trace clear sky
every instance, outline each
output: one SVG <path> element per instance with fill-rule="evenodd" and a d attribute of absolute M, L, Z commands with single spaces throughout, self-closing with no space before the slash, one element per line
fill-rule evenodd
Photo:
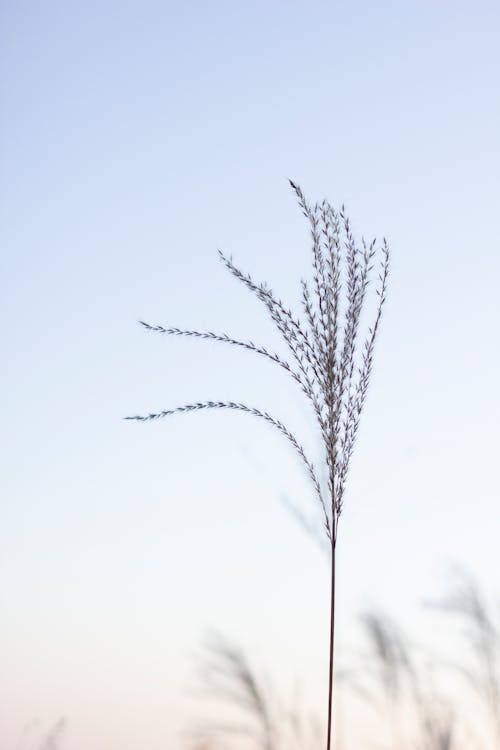
<path fill-rule="evenodd" d="M 420 623 L 419 601 L 442 590 L 448 564 L 459 561 L 475 573 L 488 592 L 499 594 L 499 325 L 500 65 L 500 7 L 496 1 L 426 0 L 323 2 L 315 0 L 80 2 L 1 2 L 1 88 L 2 446 L 0 548 L 0 674 L 0 745 L 15 749 L 24 726 L 36 717 L 39 723 L 18 746 L 30 750 L 39 734 L 60 716 L 68 717 L 68 750 L 167 750 L 178 746 L 174 733 L 194 715 L 192 653 L 208 625 L 243 643 L 279 684 L 300 675 L 313 704 L 323 699 L 328 581 L 321 553 L 285 511 L 282 498 L 313 504 L 308 484 L 287 444 L 256 420 L 229 413 L 193 415 L 151 425 L 122 422 L 122 416 L 161 409 L 196 399 L 240 399 L 270 410 L 298 432 L 313 454 L 319 445 L 305 404 L 283 373 L 252 355 L 203 342 L 156 338 L 138 329 L 135 320 L 217 330 L 280 347 L 262 308 L 218 263 L 219 247 L 295 305 L 299 280 L 309 267 L 308 233 L 285 178 L 297 180 L 310 198 L 346 204 L 357 232 L 389 238 L 393 260 L 389 297 L 340 531 L 339 646 L 355 644 L 352 625 L 360 610 L 378 603 L 407 623 Z"/>

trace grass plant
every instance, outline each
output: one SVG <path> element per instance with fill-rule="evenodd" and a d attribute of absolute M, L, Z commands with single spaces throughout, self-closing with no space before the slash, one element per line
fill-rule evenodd
<path fill-rule="evenodd" d="M 61 741 L 66 728 L 66 718 L 60 718 L 47 733 L 38 750 L 59 750 Z"/>
<path fill-rule="evenodd" d="M 458 668 L 465 678 L 467 683 L 480 699 L 485 711 L 486 722 L 489 723 L 496 747 L 500 747 L 500 623 L 488 605 L 484 595 L 474 578 L 462 570 L 457 570 L 450 593 L 435 606 L 439 609 L 458 618 L 463 625 L 465 638 L 468 648 L 468 659 L 463 659 Z"/>
<path fill-rule="evenodd" d="M 283 435 L 299 456 L 309 477 L 320 510 L 331 556 L 328 700 L 327 709 L 327 750 L 332 744 L 332 703 L 333 699 L 336 553 L 339 519 L 343 511 L 347 476 L 372 370 L 374 349 L 386 296 L 389 262 L 389 249 L 385 239 L 378 246 L 375 240 L 356 239 L 344 207 L 337 210 L 327 201 L 310 205 L 298 185 L 289 181 L 300 208 L 309 225 L 312 253 L 312 278 L 300 282 L 302 310 L 300 315 L 295 314 L 266 283 L 258 283 L 236 266 L 231 258 L 220 252 L 220 258 L 230 273 L 263 304 L 289 351 L 289 359 L 251 341 L 242 341 L 226 334 L 184 329 L 140 322 L 145 329 L 158 334 L 189 337 L 224 343 L 258 354 L 284 370 L 296 383 L 312 408 L 321 435 L 327 480 L 323 485 L 320 475 L 297 438 L 280 420 L 265 410 L 239 402 L 215 400 L 199 401 L 143 415 L 126 417 L 131 420 L 152 421 L 176 414 L 212 409 L 224 409 L 246 413 L 264 420 Z M 370 279 L 375 266 L 377 279 L 371 314 L 368 309 Z M 362 312 L 371 315 L 371 324 L 362 325 Z"/>
<path fill-rule="evenodd" d="M 455 712 L 449 702 L 443 699 L 435 687 L 432 677 L 423 667 L 420 651 L 412 646 L 402 629 L 388 616 L 376 611 L 369 611 L 362 614 L 360 619 L 371 650 L 372 659 L 367 662 L 374 665 L 375 697 L 382 697 L 381 714 L 386 718 L 391 735 L 391 747 L 395 750 L 412 745 L 419 750 L 454 750 L 456 730 Z M 403 733 L 400 718 L 405 715 L 414 717 L 414 730 L 413 744 Z M 363 670 L 365 677 L 370 671 L 364 663 Z"/>
<path fill-rule="evenodd" d="M 260 674 L 243 648 L 218 633 L 212 632 L 206 638 L 200 660 L 200 675 L 204 692 L 211 701 L 215 700 L 224 712 L 223 720 L 202 723 L 196 733 L 197 737 L 193 750 L 204 748 L 242 747 L 241 742 L 250 750 L 316 750 L 322 744 L 323 734 L 315 716 L 309 714 L 304 708 L 297 694 L 292 701 L 286 700 L 276 692 L 269 680 Z"/>

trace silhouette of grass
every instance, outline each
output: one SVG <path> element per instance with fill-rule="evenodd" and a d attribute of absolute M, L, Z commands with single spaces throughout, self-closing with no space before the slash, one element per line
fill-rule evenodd
<path fill-rule="evenodd" d="M 488 714 L 491 727 L 498 747 L 500 747 L 500 622 L 496 621 L 486 602 L 478 584 L 471 575 L 462 570 L 456 570 L 452 587 L 450 593 L 433 606 L 460 619 L 465 631 L 465 636 L 472 662 L 467 665 L 464 659 L 458 667 L 459 671 L 463 674 L 467 682 L 479 696 Z"/>
<path fill-rule="evenodd" d="M 446 597 L 437 605 L 440 611 L 453 615 L 466 625 L 465 634 L 472 661 L 466 668 L 462 657 L 458 671 L 449 660 L 422 646 L 417 646 L 391 617 L 378 611 L 362 612 L 360 620 L 369 650 L 359 654 L 359 664 L 343 672 L 344 684 L 374 707 L 392 737 L 384 745 L 368 744 L 358 750 L 373 750 L 376 746 L 394 750 L 496 750 L 499 746 L 496 736 L 496 712 L 499 706 L 496 697 L 499 629 L 478 586 L 470 576 L 462 575 Z M 218 634 L 207 640 L 202 672 L 208 696 L 220 701 L 225 713 L 236 717 L 232 722 L 226 720 L 202 729 L 206 750 L 233 750 L 243 738 L 247 747 L 257 750 L 316 750 L 324 740 L 313 719 L 298 708 L 282 710 L 285 704 L 259 675 L 244 651 Z M 472 686 L 482 700 L 485 712 L 490 712 L 491 726 L 489 730 L 477 707 L 467 700 L 462 705 L 447 692 L 447 676 L 457 676 L 457 670 L 464 684 Z"/>
<path fill-rule="evenodd" d="M 301 279 L 302 316 L 297 315 L 264 283 L 257 283 L 234 264 L 232 259 L 220 252 L 220 258 L 230 273 L 263 303 L 290 352 L 291 362 L 252 341 L 242 341 L 226 334 L 183 329 L 140 322 L 148 331 L 165 335 L 191 337 L 224 343 L 256 353 L 282 368 L 298 385 L 312 407 L 322 439 L 327 476 L 327 488 L 322 487 L 317 470 L 292 432 L 278 419 L 266 410 L 235 401 L 207 400 L 126 418 L 141 421 L 157 420 L 176 414 L 212 409 L 239 411 L 262 419 L 279 431 L 299 455 L 313 486 L 315 495 L 320 507 L 331 556 L 328 701 L 327 718 L 327 750 L 331 748 L 334 653 L 336 548 L 339 519 L 343 510 L 346 481 L 373 366 L 374 349 L 386 296 L 389 267 L 389 249 L 385 238 L 377 249 L 376 241 L 356 240 L 344 208 L 337 210 L 325 200 L 321 204 L 309 205 L 299 185 L 289 181 L 300 208 L 309 225 L 312 251 L 312 281 Z M 375 289 L 375 308 L 371 325 L 361 334 L 361 315 L 366 303 L 371 275 L 375 262 L 379 263 L 378 284 Z"/>
<path fill-rule="evenodd" d="M 265 679 L 260 676 L 243 649 L 239 647 L 220 634 L 212 633 L 205 641 L 200 664 L 200 672 L 205 693 L 210 700 L 216 700 L 226 716 L 223 720 L 203 724 L 197 731 L 198 738 L 195 746 L 225 747 L 244 740 L 247 746 L 259 750 L 316 750 L 323 741 L 323 736 L 315 717 L 307 715 L 300 705 L 286 705 Z M 228 711 L 232 719 L 227 718 Z"/>
<path fill-rule="evenodd" d="M 59 750 L 61 740 L 66 727 L 66 719 L 61 717 L 49 731 L 40 745 L 39 750 Z"/>

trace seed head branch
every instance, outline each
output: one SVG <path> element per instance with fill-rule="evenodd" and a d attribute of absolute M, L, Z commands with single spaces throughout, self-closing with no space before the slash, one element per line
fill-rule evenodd
<path fill-rule="evenodd" d="M 145 415 L 138 415 L 125 417 L 126 420 L 145 421 L 155 421 L 179 413 L 185 413 L 210 409 L 226 409 L 242 411 L 262 419 L 277 429 L 292 445 L 301 458 L 312 482 L 323 512 L 325 525 L 328 534 L 330 534 L 330 522 L 315 469 L 312 463 L 307 457 L 303 448 L 287 427 L 279 420 L 273 417 L 267 412 L 248 406 L 243 403 L 230 401 L 205 401 L 188 404 L 171 409 Z"/>
<path fill-rule="evenodd" d="M 312 328 L 315 338 L 319 346 L 326 349 L 328 342 L 328 318 L 329 296 L 327 292 L 328 287 L 327 283 L 325 261 L 321 240 L 320 227 L 320 210 L 317 204 L 312 208 L 308 203 L 300 187 L 290 180 L 292 188 L 296 194 L 299 205 L 309 222 L 311 231 L 313 272 L 318 321 L 319 325 L 315 322 Z M 316 311 L 311 307 L 312 320 L 316 321 Z"/>
<path fill-rule="evenodd" d="M 210 331 L 185 330 L 174 327 L 166 328 L 160 325 L 152 325 L 143 321 L 138 321 L 140 325 L 144 327 L 147 331 L 168 335 L 198 338 L 226 343 L 243 348 L 261 355 L 277 364 L 288 372 L 298 383 L 302 385 L 302 381 L 298 372 L 292 369 L 289 363 L 277 354 L 269 351 L 265 347 L 256 345 L 251 341 L 246 342 L 234 339 L 224 333 L 220 334 L 216 334 Z"/>
<path fill-rule="evenodd" d="M 359 426 L 360 418 L 366 397 L 372 368 L 375 343 L 379 328 L 384 302 L 385 304 L 389 269 L 389 250 L 385 238 L 383 242 L 381 267 L 379 277 L 379 286 L 376 291 L 378 303 L 375 321 L 365 342 L 362 357 L 362 364 L 359 370 L 359 379 L 355 389 L 348 400 L 344 422 L 344 432 L 341 443 L 341 460 L 338 471 L 337 511 L 339 515 L 343 506 L 343 498 L 346 479 L 355 441 Z"/>
<path fill-rule="evenodd" d="M 320 363 L 313 345 L 307 332 L 303 330 L 300 321 L 294 317 L 290 309 L 286 308 L 282 301 L 274 296 L 271 289 L 263 282 L 259 285 L 254 282 L 250 275 L 244 273 L 233 264 L 232 260 L 219 251 L 220 258 L 232 275 L 239 280 L 263 302 L 281 333 L 285 341 L 299 364 L 312 370 L 316 378 L 319 378 L 318 372 L 320 368 Z"/>

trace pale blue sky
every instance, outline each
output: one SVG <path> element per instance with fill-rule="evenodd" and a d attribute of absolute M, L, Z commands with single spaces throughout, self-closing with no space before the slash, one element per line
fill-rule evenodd
<path fill-rule="evenodd" d="M 158 339 L 139 330 L 135 319 L 228 332 L 280 346 L 261 308 L 217 263 L 219 246 L 295 304 L 299 280 L 309 267 L 307 232 L 285 179 L 296 179 L 310 198 L 346 203 L 358 233 L 389 237 L 393 258 L 389 299 L 341 527 L 340 642 L 350 640 L 347 625 L 362 606 L 378 601 L 406 620 L 415 619 L 420 598 L 439 590 L 449 561 L 461 561 L 498 595 L 499 479 L 498 320 L 500 149 L 500 6 L 494 1 L 325 2 L 292 0 L 250 2 L 16 2 L 1 3 L 1 229 L 3 294 L 2 451 L 0 550 L 1 642 L 6 646 L 0 683 L 0 736 L 13 748 L 25 722 L 37 715 L 44 725 L 64 713 L 70 720 L 66 746 L 72 750 L 167 749 L 189 690 L 190 655 L 206 625 L 217 627 L 251 647 L 272 674 L 301 674 L 316 697 L 322 671 L 327 581 L 319 553 L 282 509 L 281 496 L 308 502 L 309 487 L 287 445 L 258 422 L 234 414 L 195 415 L 149 426 L 121 422 L 122 416 L 204 398 L 235 398 L 268 408 L 298 431 L 314 454 L 317 443 L 304 403 L 283 374 L 250 355 L 201 342 Z"/>

